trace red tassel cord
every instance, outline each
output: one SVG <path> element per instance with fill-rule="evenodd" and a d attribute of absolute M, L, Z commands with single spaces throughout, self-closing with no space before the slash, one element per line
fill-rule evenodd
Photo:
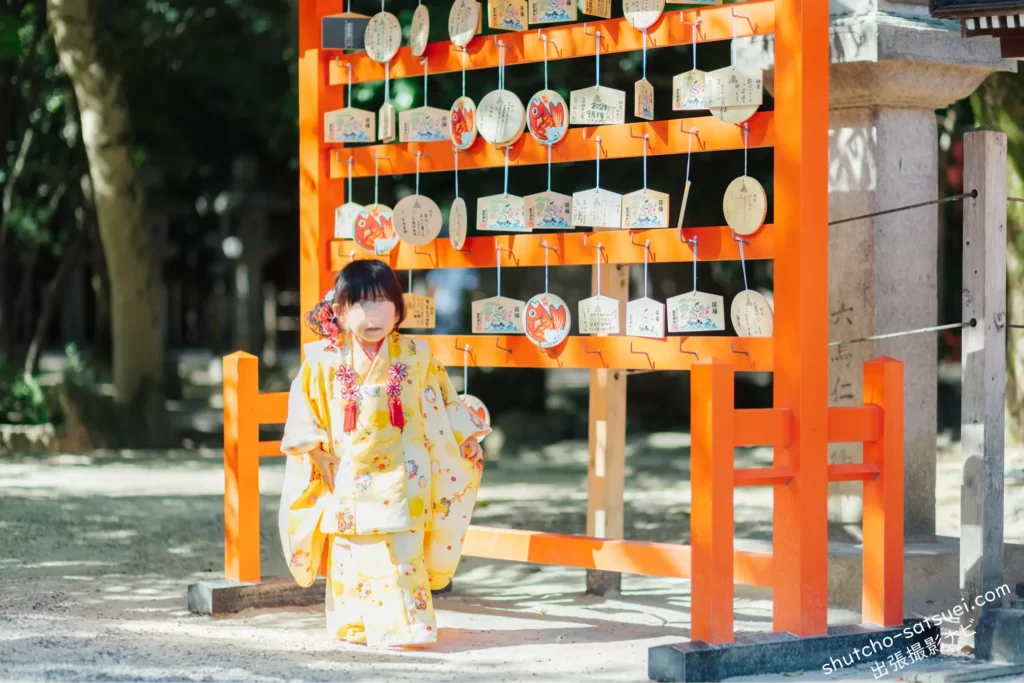
<path fill-rule="evenodd" d="M 387 392 L 389 396 L 390 420 L 392 425 L 400 429 L 404 428 L 405 424 L 404 415 L 401 399 L 401 383 L 408 375 L 408 367 L 404 363 L 396 362 L 389 369 L 389 378 L 387 384 Z"/>
<path fill-rule="evenodd" d="M 354 432 L 356 430 L 358 406 L 354 401 L 348 401 L 345 406 L 344 413 L 344 423 L 343 428 L 346 433 Z"/>
<path fill-rule="evenodd" d="M 390 415 L 390 421 L 392 425 L 400 429 L 404 428 L 405 425 L 404 416 L 401 400 L 399 397 L 393 397 L 389 399 Z"/>

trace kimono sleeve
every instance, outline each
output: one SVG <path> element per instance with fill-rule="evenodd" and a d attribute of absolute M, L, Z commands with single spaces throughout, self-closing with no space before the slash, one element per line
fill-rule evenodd
<path fill-rule="evenodd" d="M 468 410 L 459 397 L 444 366 L 437 360 L 432 357 L 427 375 L 427 385 L 436 382 L 441 394 L 451 429 L 457 445 L 461 447 L 469 438 L 475 438 L 479 440 L 491 432 L 490 428 Z"/>
<path fill-rule="evenodd" d="M 298 374 L 291 384 L 289 395 L 287 416 L 281 443 L 281 451 L 287 455 L 301 455 L 309 452 L 321 444 L 331 444 L 324 417 L 327 406 L 322 404 L 319 373 L 314 372 L 308 360 L 303 362 Z"/>

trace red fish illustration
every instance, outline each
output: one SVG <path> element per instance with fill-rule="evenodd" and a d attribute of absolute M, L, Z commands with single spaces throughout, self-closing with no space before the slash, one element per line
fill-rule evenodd
<path fill-rule="evenodd" d="M 378 239 L 393 239 L 395 235 L 391 216 L 387 216 L 368 212 L 362 212 L 355 221 L 355 239 L 358 244 L 372 247 Z"/>
<path fill-rule="evenodd" d="M 467 108 L 457 107 L 451 111 L 451 129 L 452 137 L 457 139 L 461 143 L 463 136 L 469 133 L 473 125 L 473 111 Z"/>
<path fill-rule="evenodd" d="M 531 102 L 529 114 L 529 127 L 539 140 L 549 141 L 548 128 L 560 129 L 564 126 L 565 114 L 563 103 L 551 103 L 538 98 Z"/>
<path fill-rule="evenodd" d="M 476 418 L 480 424 L 486 424 L 486 415 L 485 410 L 482 406 L 476 408 L 467 406 L 468 409 L 472 416 Z"/>
<path fill-rule="evenodd" d="M 526 309 L 527 315 L 526 332 L 531 338 L 544 340 L 548 331 L 558 331 L 564 329 L 567 323 L 567 311 L 564 305 L 546 307 L 539 302 L 530 304 Z"/>

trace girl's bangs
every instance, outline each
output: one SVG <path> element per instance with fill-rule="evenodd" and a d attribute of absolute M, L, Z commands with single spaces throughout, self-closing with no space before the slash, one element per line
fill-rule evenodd
<path fill-rule="evenodd" d="M 349 306 L 364 302 L 380 302 L 392 300 L 388 289 L 379 279 L 369 276 L 346 278 L 336 296 L 336 302 Z"/>

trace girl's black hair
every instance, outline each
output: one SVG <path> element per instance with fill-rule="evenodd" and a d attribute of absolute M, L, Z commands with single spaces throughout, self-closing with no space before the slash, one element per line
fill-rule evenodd
<path fill-rule="evenodd" d="M 353 260 L 340 271 L 336 277 L 333 289 L 333 296 L 318 303 L 306 316 L 306 322 L 312 330 L 322 337 L 332 337 L 338 333 L 338 325 L 334 318 L 332 305 L 336 304 L 345 307 L 364 301 L 391 301 L 395 306 L 397 318 L 396 328 L 406 318 L 406 311 L 403 288 L 395 271 L 385 263 L 375 259 Z"/>

